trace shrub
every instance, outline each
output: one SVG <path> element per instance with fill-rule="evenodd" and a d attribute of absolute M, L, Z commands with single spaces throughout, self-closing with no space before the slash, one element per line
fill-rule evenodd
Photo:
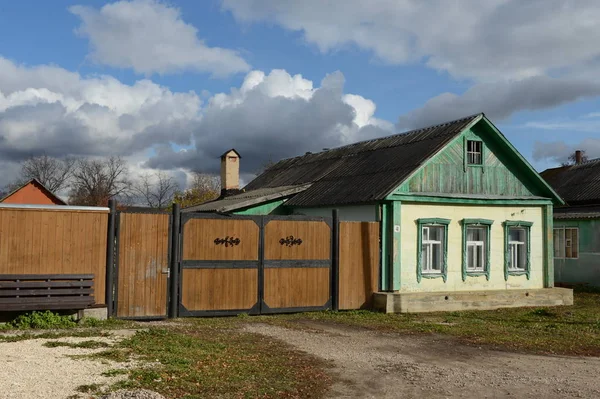
<path fill-rule="evenodd" d="M 10 324 L 15 328 L 22 329 L 59 329 L 76 327 L 77 323 L 73 320 L 71 316 L 63 316 L 49 311 L 41 312 L 36 311 L 29 313 L 20 315 L 13 320 Z"/>

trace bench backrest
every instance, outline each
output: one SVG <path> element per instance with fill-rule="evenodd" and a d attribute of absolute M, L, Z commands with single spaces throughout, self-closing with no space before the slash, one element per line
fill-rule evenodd
<path fill-rule="evenodd" d="M 0 310 L 14 310 L 74 309 L 85 308 L 94 304 L 94 274 L 72 274 L 4 275 L 0 274 Z"/>

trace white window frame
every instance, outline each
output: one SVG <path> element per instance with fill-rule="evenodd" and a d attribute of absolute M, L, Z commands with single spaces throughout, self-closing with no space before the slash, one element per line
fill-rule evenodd
<path fill-rule="evenodd" d="M 509 239 L 508 245 L 509 247 L 509 263 L 508 270 L 521 272 L 522 271 L 526 271 L 527 265 L 527 240 L 528 238 L 527 229 L 522 227 L 511 226 L 509 227 L 508 236 L 510 238 L 510 230 L 521 230 L 525 238 L 525 241 L 512 241 Z M 520 267 L 514 267 L 515 263 L 519 260 L 519 249 L 525 252 L 523 257 L 525 264 Z"/>
<path fill-rule="evenodd" d="M 467 272 L 485 272 L 487 263 L 487 251 L 486 244 L 488 231 L 488 227 L 470 226 L 466 226 L 467 238 L 469 229 L 474 229 L 479 230 L 483 232 L 483 241 L 466 241 L 467 257 L 467 263 L 466 268 Z M 481 255 L 479 261 L 481 267 L 473 267 L 471 264 L 472 257 L 469 256 L 469 247 L 474 247 L 474 253 L 477 254 L 477 247 L 481 247 Z"/>
<path fill-rule="evenodd" d="M 479 140 L 467 140 L 466 144 L 467 148 L 466 147 L 467 161 L 467 165 L 483 165 L 483 142 Z M 479 147 L 478 151 L 474 150 L 470 150 L 469 146 L 472 142 L 474 147 Z"/>
<path fill-rule="evenodd" d="M 557 231 L 559 235 L 559 245 L 562 244 L 559 248 L 559 253 L 557 257 L 556 253 L 557 248 L 553 238 L 554 252 L 554 259 L 579 259 L 580 245 L 580 234 L 579 227 L 563 226 L 559 226 L 553 228 L 553 237 L 556 237 Z M 577 240 L 573 245 L 573 235 L 571 232 L 571 239 L 567 239 L 566 230 L 576 231 Z M 571 248 L 571 253 L 573 253 L 573 248 L 577 249 L 576 250 L 576 256 L 567 256 L 567 248 Z"/>
<path fill-rule="evenodd" d="M 422 246 L 420 250 L 423 252 L 423 246 L 427 246 L 426 253 L 427 251 L 427 256 L 425 257 L 421 254 L 423 260 L 422 267 L 422 274 L 441 274 L 443 271 L 443 255 L 445 250 L 444 245 L 444 238 L 445 230 L 444 226 L 428 224 L 422 226 L 422 238 L 421 242 Z M 433 250 L 435 245 L 439 245 L 441 255 L 438 259 L 439 265 L 438 264 L 439 269 L 433 268 Z M 441 229 L 442 233 L 442 236 L 440 240 L 433 240 L 429 239 L 430 235 L 430 229 Z M 425 258 L 427 261 L 425 264 Z"/>

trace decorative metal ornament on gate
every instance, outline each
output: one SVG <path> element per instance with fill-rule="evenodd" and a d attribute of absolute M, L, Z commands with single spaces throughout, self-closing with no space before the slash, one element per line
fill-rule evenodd
<path fill-rule="evenodd" d="M 223 245 L 226 247 L 231 247 L 239 245 L 241 241 L 240 238 L 238 238 L 226 236 L 225 238 L 220 238 L 216 237 L 214 241 L 215 245 Z"/>
<path fill-rule="evenodd" d="M 290 247 L 296 245 L 301 245 L 303 241 L 299 238 L 297 238 L 292 235 L 286 237 L 279 240 L 280 245 L 284 245 Z"/>

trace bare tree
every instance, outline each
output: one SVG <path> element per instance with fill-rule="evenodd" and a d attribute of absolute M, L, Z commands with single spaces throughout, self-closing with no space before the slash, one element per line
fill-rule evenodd
<path fill-rule="evenodd" d="M 196 171 L 192 176 L 192 181 L 190 185 L 186 190 L 176 193 L 174 201 L 180 204 L 183 208 L 199 204 L 213 200 L 219 197 L 221 188 L 220 185 L 220 180 L 218 176 L 208 174 Z"/>
<path fill-rule="evenodd" d="M 272 166 L 276 164 L 276 162 L 272 160 L 271 156 L 269 156 L 269 159 L 263 163 L 261 165 L 254 173 L 256 177 L 259 176 Z"/>
<path fill-rule="evenodd" d="M 109 200 L 114 197 L 124 198 L 130 194 L 131 183 L 128 178 L 128 167 L 126 161 L 119 157 L 112 157 L 105 159 L 81 159 L 77 160 L 73 173 L 71 194 L 70 201 L 72 205 L 105 206 Z"/>
<path fill-rule="evenodd" d="M 55 158 L 45 155 L 33 157 L 24 160 L 21 164 L 21 169 L 19 178 L 7 186 L 10 192 L 32 179 L 36 179 L 49 190 L 53 192 L 57 192 L 67 187 L 75 165 L 75 159 L 69 158 L 61 159 Z"/>
<path fill-rule="evenodd" d="M 577 162 L 577 151 L 571 153 L 568 158 L 567 161 L 562 163 L 561 166 L 566 166 L 575 165 Z M 589 159 L 584 150 L 581 150 L 581 162 L 585 162 L 589 160 Z"/>
<path fill-rule="evenodd" d="M 154 208 L 163 208 L 171 204 L 179 188 L 178 184 L 173 177 L 163 172 L 157 172 L 153 174 L 144 174 L 133 186 L 133 190 L 144 202 L 148 206 Z"/>

